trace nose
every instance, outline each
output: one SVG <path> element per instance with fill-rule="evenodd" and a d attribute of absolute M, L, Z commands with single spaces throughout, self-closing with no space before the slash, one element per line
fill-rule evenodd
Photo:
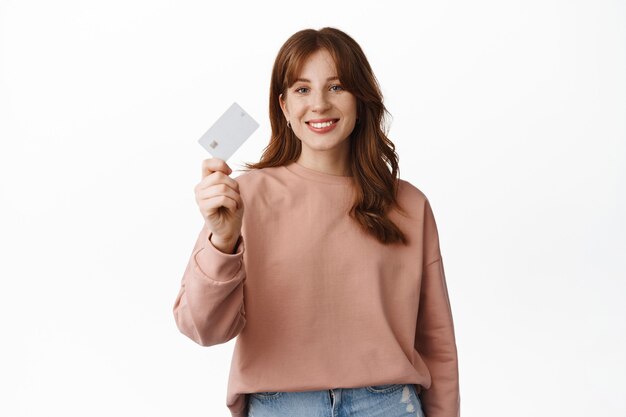
<path fill-rule="evenodd" d="M 330 103 L 324 91 L 317 91 L 311 95 L 312 102 L 311 103 L 311 107 L 312 111 L 319 112 L 323 112 L 330 107 Z"/>

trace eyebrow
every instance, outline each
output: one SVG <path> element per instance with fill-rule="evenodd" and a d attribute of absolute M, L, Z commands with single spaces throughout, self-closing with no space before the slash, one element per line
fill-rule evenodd
<path fill-rule="evenodd" d="M 305 82 L 312 82 L 308 79 L 303 78 L 299 78 L 294 81 L 296 82 L 300 82 L 298 81 Z M 327 77 L 327 81 L 338 80 L 339 80 L 339 77 L 337 76 Z"/>

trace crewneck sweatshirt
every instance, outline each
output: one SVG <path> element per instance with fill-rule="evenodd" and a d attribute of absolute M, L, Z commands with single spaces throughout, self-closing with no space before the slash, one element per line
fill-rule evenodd
<path fill-rule="evenodd" d="M 244 204 L 242 228 L 234 253 L 222 253 L 210 243 L 211 232 L 203 225 L 189 259 L 173 309 L 176 325 L 182 333 L 203 347 L 222 344 L 236 337 L 228 382 L 226 405 L 233 417 L 247 417 L 248 393 L 275 391 L 303 391 L 414 383 L 427 417 L 456 417 L 460 415 L 460 402 L 457 353 L 454 328 L 435 219 L 430 203 L 424 193 L 407 181 L 399 179 L 397 198 L 407 216 L 392 208 L 387 215 L 408 238 L 408 244 L 382 244 L 348 215 L 355 196 L 354 177 L 327 174 L 292 162 L 285 165 L 247 171 L 235 178 Z"/>

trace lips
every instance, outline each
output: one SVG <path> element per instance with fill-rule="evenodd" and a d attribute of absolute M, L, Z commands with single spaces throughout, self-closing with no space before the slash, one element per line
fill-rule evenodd
<path fill-rule="evenodd" d="M 338 123 L 339 119 L 317 119 L 320 120 L 324 120 L 323 122 L 311 121 L 306 122 L 308 128 L 313 132 L 320 134 L 324 134 L 330 132 L 336 128 Z"/>
<path fill-rule="evenodd" d="M 326 119 L 317 119 L 309 120 L 309 121 L 305 123 L 307 124 L 318 129 L 321 129 L 332 125 L 338 122 L 340 120 L 338 119 L 334 119 L 328 118 Z"/>

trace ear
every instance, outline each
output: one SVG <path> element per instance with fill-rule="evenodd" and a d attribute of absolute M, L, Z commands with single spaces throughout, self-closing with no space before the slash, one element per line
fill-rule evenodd
<path fill-rule="evenodd" d="M 284 115 L 286 118 L 286 120 L 289 120 L 289 111 L 288 111 L 286 103 L 283 97 L 283 96 L 282 92 L 279 96 L 279 103 Z"/>

